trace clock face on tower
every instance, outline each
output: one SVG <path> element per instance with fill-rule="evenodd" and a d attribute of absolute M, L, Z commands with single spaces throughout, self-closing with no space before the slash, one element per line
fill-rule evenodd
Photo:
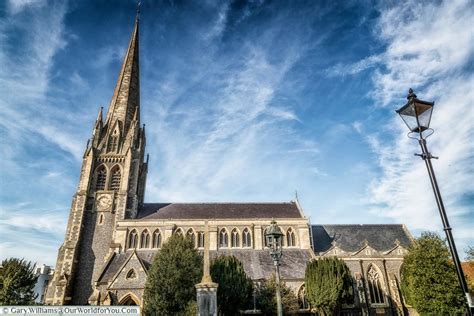
<path fill-rule="evenodd" d="M 113 201 L 112 197 L 108 194 L 104 195 L 100 195 L 97 199 L 97 209 L 100 211 L 104 211 L 109 210 L 112 205 Z"/>

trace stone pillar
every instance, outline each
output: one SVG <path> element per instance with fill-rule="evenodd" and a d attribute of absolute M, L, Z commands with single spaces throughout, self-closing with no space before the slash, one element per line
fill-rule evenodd
<path fill-rule="evenodd" d="M 200 283 L 196 285 L 197 294 L 197 298 L 198 316 L 217 316 L 217 284 L 214 282 L 215 286 L 211 284 L 206 284 Z"/>
<path fill-rule="evenodd" d="M 205 227 L 205 231 L 204 256 L 203 277 L 201 283 L 195 285 L 197 292 L 197 298 L 198 316 L 217 316 L 217 292 L 218 284 L 213 282 L 210 273 L 210 257 L 209 253 L 210 239 L 210 235 L 208 222 L 206 220 Z"/>

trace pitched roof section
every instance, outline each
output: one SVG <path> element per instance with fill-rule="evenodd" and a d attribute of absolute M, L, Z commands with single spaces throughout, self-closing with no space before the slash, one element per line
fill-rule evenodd
<path fill-rule="evenodd" d="M 135 22 L 134 29 L 128 47 L 120 72 L 112 98 L 107 115 L 106 120 L 109 129 L 114 127 L 117 120 L 122 121 L 123 131 L 125 134 L 136 112 L 139 120 L 140 97 L 139 68 L 139 21 L 137 16 Z"/>
<path fill-rule="evenodd" d="M 411 243 L 412 238 L 403 225 L 397 224 L 391 224 L 389 225 L 312 225 L 312 230 L 313 248 L 316 253 L 324 252 L 330 249 L 334 243 L 341 249 L 350 252 L 354 252 L 359 250 L 366 244 L 379 251 L 386 251 L 393 249 L 398 240 L 402 247 L 407 248 Z"/>
<path fill-rule="evenodd" d="M 261 218 L 304 218 L 294 201 L 289 203 L 145 203 L 140 206 L 138 212 L 138 219 L 238 219 Z"/>
<path fill-rule="evenodd" d="M 222 255 L 232 255 L 242 262 L 244 269 L 248 276 L 254 280 L 265 279 L 269 278 L 274 272 L 274 267 L 272 259 L 267 250 L 237 249 L 235 250 L 230 249 L 226 250 L 210 251 L 211 258 L 215 258 Z M 313 258 L 311 250 L 291 249 L 285 249 L 281 261 L 280 272 L 283 279 L 303 279 L 308 261 Z M 100 282 L 111 282 L 125 264 L 133 254 L 132 250 L 127 251 L 116 255 L 106 269 L 105 273 L 99 279 Z M 148 270 L 152 263 L 154 256 L 161 250 L 137 250 L 136 253 L 146 269 Z M 145 279 L 140 281 L 145 285 Z"/>
<path fill-rule="evenodd" d="M 211 259 L 223 255 L 229 256 L 232 255 L 242 262 L 246 274 L 253 280 L 265 279 L 269 279 L 274 272 L 274 268 L 273 261 L 268 251 L 269 250 L 234 250 L 230 249 L 226 250 L 210 251 Z M 304 279 L 306 267 L 307 263 L 313 258 L 311 250 L 293 249 L 284 249 L 280 264 L 280 273 L 282 278 L 287 280 L 292 279 Z"/>

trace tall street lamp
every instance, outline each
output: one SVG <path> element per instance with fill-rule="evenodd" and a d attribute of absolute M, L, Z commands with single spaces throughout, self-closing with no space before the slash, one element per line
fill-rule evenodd
<path fill-rule="evenodd" d="M 275 267 L 276 281 L 276 289 L 277 311 L 277 316 L 283 316 L 282 308 L 280 288 L 280 274 L 279 270 L 280 260 L 282 256 L 282 240 L 283 234 L 280 228 L 277 224 L 275 220 L 272 220 L 270 227 L 265 231 L 265 236 L 267 245 L 270 249 L 270 253 Z"/>
<path fill-rule="evenodd" d="M 422 154 L 414 154 L 421 157 L 425 162 L 428 172 L 441 218 L 446 235 L 452 257 L 454 262 L 461 287 L 466 297 L 468 305 L 468 315 L 472 315 L 471 305 L 472 306 L 471 299 L 466 281 L 463 272 L 452 234 L 452 228 L 450 227 L 441 195 L 437 182 L 431 161 L 432 158 L 438 159 L 432 156 L 427 147 L 426 142 L 426 138 L 432 134 L 433 130 L 429 128 L 434 102 L 423 101 L 418 99 L 414 91 L 410 88 L 407 98 L 408 102 L 398 110 L 396 111 L 401 117 L 408 127 L 411 132 L 407 135 L 411 138 L 418 139 L 420 145 L 422 150 Z"/>

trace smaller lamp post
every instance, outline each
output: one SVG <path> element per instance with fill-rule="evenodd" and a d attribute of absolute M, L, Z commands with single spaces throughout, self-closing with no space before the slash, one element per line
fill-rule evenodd
<path fill-rule="evenodd" d="M 432 156 L 427 147 L 426 142 L 426 138 L 432 134 L 433 130 L 429 128 L 434 102 L 423 101 L 418 99 L 414 91 L 410 88 L 407 98 L 408 102 L 398 110 L 396 110 L 410 130 L 409 137 L 418 140 L 422 150 L 422 154 L 415 154 L 424 160 L 430 179 L 439 211 L 445 233 L 461 287 L 466 297 L 468 305 L 468 315 L 472 315 L 472 304 L 470 295 L 458 255 L 452 233 L 452 229 L 450 226 L 441 195 L 437 182 L 431 160 L 433 158 L 437 159 L 437 157 Z M 426 131 L 426 135 L 422 134 Z"/>
<path fill-rule="evenodd" d="M 265 233 L 265 237 L 267 245 L 270 249 L 270 254 L 272 258 L 275 267 L 276 281 L 276 289 L 277 311 L 277 316 L 283 316 L 282 308 L 280 288 L 280 274 L 279 270 L 280 260 L 282 256 L 282 240 L 283 234 L 280 228 L 273 218 L 271 224 Z"/>

